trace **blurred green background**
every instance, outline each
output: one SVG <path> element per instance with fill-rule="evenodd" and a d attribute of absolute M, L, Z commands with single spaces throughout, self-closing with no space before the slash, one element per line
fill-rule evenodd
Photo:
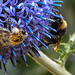
<path fill-rule="evenodd" d="M 20 60 L 20 61 L 22 65 L 21 66 L 17 65 L 16 64 L 16 68 L 15 70 L 10 62 L 10 59 L 8 62 L 6 68 L 7 66 L 7 69 L 8 75 L 52 75 L 50 73 L 39 65 L 34 62 L 29 56 L 26 56 L 28 65 L 28 66 L 27 68 L 21 59 Z M 71 34 L 75 33 L 75 0 L 64 0 L 64 4 L 61 5 L 63 5 L 62 8 L 60 8 L 61 13 L 63 14 L 64 18 L 67 22 L 68 26 L 67 34 L 62 38 L 62 42 L 67 42 L 70 34 Z M 66 63 L 66 69 L 71 73 L 73 74 L 71 75 L 75 75 L 75 56 L 70 55 L 68 58 L 67 62 Z M 49 57 L 53 59 L 56 58 L 58 58 L 59 54 L 55 52 L 54 51 L 53 49 L 52 51 L 52 47 L 48 47 L 51 49 L 47 50 L 43 48 L 40 49 L 43 50 L 44 53 Z M 2 70 L 4 69 L 0 70 L 0 75 L 4 75 L 4 70 Z"/>

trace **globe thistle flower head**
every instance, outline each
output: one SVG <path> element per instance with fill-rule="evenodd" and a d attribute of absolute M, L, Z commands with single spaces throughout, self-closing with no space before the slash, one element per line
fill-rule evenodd
<path fill-rule="evenodd" d="M 8 44 L 8 46 L 0 46 L 0 69 L 1 67 L 1 63 L 3 64 L 5 72 L 6 72 L 6 68 L 5 66 L 7 62 L 8 59 L 10 59 L 13 66 L 14 68 L 16 63 L 19 63 L 19 57 L 21 56 L 27 66 L 26 60 L 27 61 L 25 56 L 28 52 L 32 57 L 32 54 L 30 52 L 31 49 L 37 57 L 40 57 L 40 55 L 37 50 L 41 51 L 40 50 L 40 46 L 43 46 L 48 49 L 48 47 L 44 40 L 44 37 L 46 37 L 50 39 L 55 35 L 53 34 L 51 34 L 50 31 L 55 31 L 53 32 L 57 33 L 57 30 L 51 27 L 52 23 L 54 23 L 57 19 L 61 19 L 63 17 L 61 16 L 60 15 L 55 13 L 55 12 L 59 13 L 59 10 L 54 8 L 61 7 L 61 4 L 58 3 L 63 3 L 63 1 L 46 0 L 10 0 L 12 1 L 8 0 L 0 0 L 0 24 L 1 30 L 0 34 L 2 35 L 2 32 L 6 32 L 5 31 L 10 33 L 10 34 L 14 34 L 12 33 L 16 31 L 11 32 L 15 26 L 20 33 L 19 35 L 15 34 L 17 38 L 18 36 L 16 43 L 18 44 L 15 44 L 15 42 L 13 46 L 10 42 L 11 45 Z M 14 38 L 13 42 L 16 38 L 14 36 L 10 39 L 11 41 Z M 22 41 L 22 34 L 24 38 Z M 17 43 L 19 41 L 21 40 L 21 42 L 19 43 Z M 11 35 L 7 35 L 9 36 Z"/>

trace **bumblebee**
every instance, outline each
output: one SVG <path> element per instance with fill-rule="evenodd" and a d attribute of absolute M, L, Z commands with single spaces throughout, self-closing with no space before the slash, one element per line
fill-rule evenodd
<path fill-rule="evenodd" d="M 6 48 L 17 45 L 23 42 L 24 40 L 24 38 L 25 40 L 27 36 L 27 32 L 20 28 L 19 30 L 17 27 L 14 27 L 11 32 L 7 29 L 5 28 L 0 27 L 0 54 L 4 53 L 4 52 L 9 49 Z"/>
<path fill-rule="evenodd" d="M 55 22 L 52 22 L 52 24 L 50 26 L 58 31 L 56 32 L 55 32 L 52 30 L 48 31 L 50 32 L 50 34 L 54 35 L 50 37 L 52 38 L 45 37 L 44 40 L 46 44 L 47 45 L 51 45 L 56 44 L 56 47 L 55 45 L 54 49 L 57 53 L 57 50 L 59 46 L 62 36 L 66 33 L 67 28 L 67 24 L 65 20 L 62 18 L 54 18 Z"/>

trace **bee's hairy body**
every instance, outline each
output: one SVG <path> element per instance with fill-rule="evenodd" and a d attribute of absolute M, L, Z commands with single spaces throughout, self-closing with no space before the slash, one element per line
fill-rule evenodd
<path fill-rule="evenodd" d="M 8 48 L 12 46 L 18 45 L 18 44 L 22 43 L 27 36 L 27 35 L 26 31 L 25 34 L 21 34 L 23 33 L 17 28 L 16 27 L 12 29 L 12 32 L 11 32 L 5 28 L 0 27 L 0 55 L 3 51 L 4 53 L 7 49 L 5 48 Z"/>
<path fill-rule="evenodd" d="M 9 36 L 7 36 L 3 34 L 4 36 L 3 35 L 1 39 L 0 37 L 0 46 L 13 46 L 19 44 L 24 40 L 24 36 L 22 35 L 20 34 L 22 33 L 15 34 L 11 34 L 10 32 Z"/>

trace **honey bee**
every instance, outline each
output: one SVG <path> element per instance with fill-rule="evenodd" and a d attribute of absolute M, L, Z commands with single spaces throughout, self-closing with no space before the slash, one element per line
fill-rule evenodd
<path fill-rule="evenodd" d="M 14 46 L 19 44 L 22 43 L 27 36 L 27 32 L 20 28 L 19 30 L 17 27 L 14 27 L 11 32 L 7 29 L 5 28 L 0 27 L 0 54 L 1 54 L 6 51 L 8 47 Z M 2 51 L 3 50 L 5 51 Z"/>
<path fill-rule="evenodd" d="M 54 49 L 57 53 L 57 50 L 59 46 L 62 36 L 66 33 L 67 28 L 67 24 L 65 20 L 62 18 L 54 18 L 55 22 L 54 21 L 51 25 L 51 27 L 57 30 L 57 32 L 55 32 L 51 30 L 49 31 L 51 35 L 52 34 L 54 36 L 51 36 L 51 39 L 47 37 L 44 38 L 44 40 L 46 44 L 47 45 L 51 45 L 56 44 L 56 47 L 55 45 Z"/>

